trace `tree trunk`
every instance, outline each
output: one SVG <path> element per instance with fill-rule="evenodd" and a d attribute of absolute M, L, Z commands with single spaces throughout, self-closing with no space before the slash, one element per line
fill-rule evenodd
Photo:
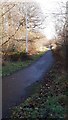
<path fill-rule="evenodd" d="M 26 52 L 28 55 L 28 19 L 27 16 L 28 18 L 27 13 L 27 7 L 26 9 Z"/>

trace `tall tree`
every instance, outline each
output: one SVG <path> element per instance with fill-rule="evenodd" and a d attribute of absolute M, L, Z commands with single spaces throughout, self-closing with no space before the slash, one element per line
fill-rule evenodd
<path fill-rule="evenodd" d="M 58 12 L 53 15 L 55 24 L 55 28 L 58 39 L 61 38 L 63 34 L 62 35 L 65 24 L 66 18 L 66 4 L 62 2 L 59 2 L 58 5 L 58 10 L 59 8 Z"/>
<path fill-rule="evenodd" d="M 31 31 L 29 30 L 34 31 L 35 31 L 35 32 L 40 29 L 43 28 L 43 22 L 45 21 L 45 17 L 44 17 L 40 7 L 37 3 L 33 2 L 29 2 L 31 3 L 27 2 L 29 3 L 25 2 L 21 4 L 19 4 L 20 8 L 19 9 L 22 14 L 22 21 L 20 21 L 21 26 L 22 25 L 25 25 L 26 27 L 26 53 L 28 53 L 28 31 Z"/>
<path fill-rule="evenodd" d="M 3 7 L 3 8 L 7 7 L 6 8 L 3 14 L 2 13 L 2 17 L 5 17 L 5 19 L 7 14 L 7 22 L 9 26 L 9 23 L 11 27 L 13 23 L 14 31 L 12 35 L 12 33 L 9 35 L 7 40 L 5 42 L 4 40 L 2 45 L 4 45 L 10 41 L 15 35 L 19 29 L 22 24 L 23 28 L 24 26 L 26 30 L 26 53 L 28 53 L 28 32 L 31 31 L 36 32 L 40 30 L 40 29 L 44 27 L 43 25 L 45 20 L 45 17 L 44 17 L 39 5 L 37 3 L 33 2 L 25 2 L 21 3 L 18 3 L 14 4 L 14 2 L 11 6 L 10 4 L 11 3 L 9 3 Z M 6 22 L 4 20 L 3 22 L 4 24 L 4 21 L 6 26 Z M 10 16 L 10 12 L 11 14 L 11 18 Z M 7 26 L 8 28 L 10 27 L 8 26 Z M 10 19 L 8 18 L 9 17 L 10 17 Z M 4 39 L 4 34 L 3 37 Z"/>

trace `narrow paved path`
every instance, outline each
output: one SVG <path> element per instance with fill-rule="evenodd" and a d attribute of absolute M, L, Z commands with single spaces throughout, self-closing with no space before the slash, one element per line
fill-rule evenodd
<path fill-rule="evenodd" d="M 41 58 L 34 63 L 28 67 L 15 73 L 14 74 L 3 78 L 2 80 L 2 84 L 3 88 L 2 87 L 3 92 L 2 90 L 3 96 L 3 100 L 2 98 L 3 104 L 3 116 L 4 118 L 7 114 L 9 108 L 17 104 L 18 102 L 19 104 L 22 100 L 23 99 L 24 99 L 26 93 L 25 92 L 25 88 L 26 88 L 32 84 L 33 83 L 42 79 L 46 72 L 48 72 L 49 68 L 50 69 L 54 62 L 54 59 L 51 51 L 49 50 L 48 52 L 44 54 Z"/>

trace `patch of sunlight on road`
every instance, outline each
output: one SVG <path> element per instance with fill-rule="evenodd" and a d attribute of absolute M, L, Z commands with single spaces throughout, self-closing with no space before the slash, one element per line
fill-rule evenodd
<path fill-rule="evenodd" d="M 50 48 L 44 47 L 43 46 L 42 51 L 47 52 L 49 49 L 50 51 Z"/>
<path fill-rule="evenodd" d="M 40 47 L 40 51 L 39 49 L 40 52 L 45 52 L 51 49 L 47 48 L 48 47 Z"/>
<path fill-rule="evenodd" d="M 45 47 L 45 51 L 51 50 L 50 49 L 50 48 Z"/>

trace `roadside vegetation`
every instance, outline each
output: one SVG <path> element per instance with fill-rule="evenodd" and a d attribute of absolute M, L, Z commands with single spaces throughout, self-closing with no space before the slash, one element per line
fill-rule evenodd
<path fill-rule="evenodd" d="M 44 15 L 42 10 L 39 5 L 34 2 L 29 3 L 27 2 L 21 3 L 17 2 L 19 3 L 4 3 L 0 5 L 0 10 L 1 10 L 0 14 L 1 18 L 0 22 L 1 24 L 0 28 L 2 32 L 2 36 L 1 34 L 2 41 L 0 41 L 0 45 L 2 46 L 2 52 L 0 52 L 0 55 L 2 55 L 2 63 L 2 68 L 0 68 L 0 76 L 4 77 L 12 74 L 17 71 L 25 68 L 37 60 L 48 50 L 45 46 L 51 48 L 55 57 L 56 61 L 55 65 L 53 67 L 49 73 L 45 76 L 43 80 L 40 80 L 43 82 L 37 82 L 37 84 L 33 84 L 30 91 L 32 92 L 30 97 L 29 97 L 18 106 L 14 107 L 11 111 L 10 119 L 14 120 L 15 119 L 26 118 L 29 120 L 34 118 L 35 119 L 44 119 L 48 120 L 53 119 L 59 120 L 68 118 L 67 113 L 67 97 L 68 93 L 67 88 L 68 83 L 67 81 L 68 77 L 65 63 L 66 59 L 64 56 L 68 53 L 65 53 L 65 49 L 68 50 L 68 48 L 64 47 L 63 42 L 68 47 L 67 45 L 68 35 L 68 19 L 67 15 L 68 11 L 67 9 L 68 3 L 61 2 L 57 2 L 54 10 L 52 14 L 51 11 Z M 54 40 L 52 40 L 48 41 L 48 40 L 42 32 L 47 28 L 49 27 L 49 31 L 45 31 L 48 32 L 47 35 L 51 35 L 51 31 L 49 34 L 50 28 L 50 23 L 48 26 L 48 20 L 49 20 L 54 24 L 55 31 Z M 52 16 L 52 21 L 51 21 L 50 17 L 51 14 Z M 31 51 L 31 54 L 25 54 Z M 58 10 L 58 14 L 56 13 L 56 9 Z M 45 51 L 43 52 L 36 52 L 38 51 Z M 44 13 L 46 13 L 46 10 L 44 10 Z M 41 32 L 39 31 L 44 30 Z"/>
<path fill-rule="evenodd" d="M 67 119 L 68 115 L 67 117 L 67 97 L 68 93 L 67 88 L 68 83 L 67 80 L 68 78 L 65 67 L 65 58 L 60 57 L 59 59 L 60 54 L 59 53 L 57 57 L 57 51 L 55 51 L 56 63 L 51 70 L 47 75 L 47 76 L 44 77 L 44 80 L 42 80 L 41 84 L 39 83 L 35 86 L 34 84 L 35 92 L 35 93 L 29 97 L 23 102 L 18 106 L 17 106 L 12 109 L 11 118 L 12 120 L 16 118 L 17 119 L 23 118 L 27 118 L 29 120 L 30 118 L 33 119 L 33 118 L 36 119 L 44 119 L 48 120 L 53 119 L 59 120 L 63 119 Z M 65 53 L 63 52 L 62 52 L 64 57 Z M 32 90 L 34 91 L 33 88 Z"/>
<path fill-rule="evenodd" d="M 6 76 L 11 74 L 17 71 L 26 67 L 41 57 L 48 49 L 46 49 L 45 52 L 39 52 L 33 55 L 28 55 L 24 52 L 23 54 L 23 52 L 17 53 L 19 52 L 12 54 L 8 54 L 7 56 L 9 60 L 10 57 L 10 61 L 4 61 L 2 64 L 2 76 Z"/>

